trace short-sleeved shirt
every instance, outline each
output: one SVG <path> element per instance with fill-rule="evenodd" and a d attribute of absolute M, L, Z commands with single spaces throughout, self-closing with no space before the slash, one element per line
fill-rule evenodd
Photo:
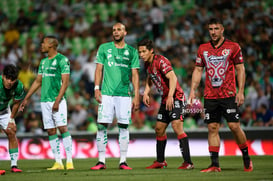
<path fill-rule="evenodd" d="M 50 59 L 47 57 L 41 60 L 39 67 L 38 74 L 43 76 L 42 77 L 41 96 L 41 102 L 55 102 L 57 96 L 58 96 L 62 83 L 62 74 L 70 74 L 70 63 L 67 57 L 59 53 L 54 57 L 54 58 Z"/>
<path fill-rule="evenodd" d="M 204 98 L 209 99 L 216 99 L 221 98 L 234 97 L 236 93 L 235 69 L 235 65 L 243 63 L 243 58 L 240 46 L 238 44 L 227 39 L 226 38 L 220 47 L 216 48 L 213 46 L 212 42 L 210 42 L 200 45 L 198 52 L 196 61 L 195 65 L 198 66 L 205 67 L 206 73 L 205 87 L 204 94 Z"/>
<path fill-rule="evenodd" d="M 126 97 L 130 96 L 130 78 L 132 74 L 132 69 L 139 69 L 140 65 L 139 64 L 139 58 L 137 50 L 131 46 L 126 44 L 124 48 L 116 48 L 113 42 L 109 42 L 101 45 L 98 50 L 96 58 L 96 63 L 103 64 L 104 67 L 103 72 L 103 79 L 101 91 L 102 95 L 117 96 L 121 96 Z"/>
<path fill-rule="evenodd" d="M 1 111 L 7 108 L 10 100 L 12 99 L 19 100 L 23 99 L 25 94 L 23 85 L 21 81 L 19 80 L 15 83 L 11 89 L 6 89 L 3 84 L 3 80 L 1 75 L 0 77 L 0 111 Z"/>
<path fill-rule="evenodd" d="M 161 55 L 154 55 L 154 58 L 152 63 L 145 62 L 145 67 L 150 77 L 154 84 L 157 88 L 159 92 L 162 96 L 162 104 L 165 104 L 168 96 L 169 90 L 169 80 L 166 76 L 167 73 L 173 70 L 173 69 L 169 60 L 165 57 Z M 181 87 L 177 81 L 176 89 L 174 94 L 174 98 L 180 100 L 184 101 L 184 93 Z"/>

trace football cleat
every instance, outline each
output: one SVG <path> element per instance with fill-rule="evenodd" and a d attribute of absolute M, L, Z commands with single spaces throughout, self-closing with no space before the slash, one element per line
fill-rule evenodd
<path fill-rule="evenodd" d="M 64 165 L 61 163 L 55 162 L 53 166 L 51 168 L 47 168 L 47 170 L 64 170 Z"/>
<path fill-rule="evenodd" d="M 201 172 L 208 172 L 206 173 L 211 172 L 221 172 L 221 168 L 219 167 L 213 166 L 209 166 L 209 167 L 200 171 Z"/>
<path fill-rule="evenodd" d="M 129 167 L 127 163 L 126 162 L 122 162 L 121 164 L 120 162 L 119 169 L 130 170 L 133 168 Z"/>
<path fill-rule="evenodd" d="M 167 166 L 167 162 L 165 161 L 162 162 L 154 161 L 155 162 L 151 165 L 145 168 L 148 169 L 153 169 L 162 168 L 166 168 Z"/>
<path fill-rule="evenodd" d="M 194 165 L 190 163 L 185 162 L 179 167 L 177 168 L 179 169 L 183 169 L 187 170 L 195 168 L 194 167 Z"/>
<path fill-rule="evenodd" d="M 21 173 L 22 171 L 20 168 L 19 170 L 17 166 L 12 166 L 11 168 L 11 172 L 16 173 Z"/>
<path fill-rule="evenodd" d="M 92 170 L 97 170 L 106 169 L 106 165 L 102 162 L 98 162 L 96 165 L 96 166 L 89 168 Z"/>
<path fill-rule="evenodd" d="M 4 175 L 5 174 L 5 170 L 0 170 L 0 175 Z"/>
<path fill-rule="evenodd" d="M 67 162 L 66 165 L 66 169 L 69 170 L 73 170 L 74 168 L 73 162 Z"/>
<path fill-rule="evenodd" d="M 247 172 L 252 172 L 253 170 L 253 164 L 251 160 L 250 161 L 248 168 L 245 166 L 244 167 L 244 171 Z"/>

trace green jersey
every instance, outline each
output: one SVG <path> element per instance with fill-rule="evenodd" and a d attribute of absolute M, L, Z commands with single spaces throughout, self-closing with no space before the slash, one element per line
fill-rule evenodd
<path fill-rule="evenodd" d="M 0 76 L 0 111 L 1 111 L 7 108 L 10 100 L 12 99 L 19 100 L 23 99 L 24 97 L 24 88 L 22 82 L 19 80 L 17 80 L 17 81 L 11 89 L 6 89 L 3 84 L 2 76 Z"/>
<path fill-rule="evenodd" d="M 110 43 L 105 43 L 100 46 L 98 50 L 96 59 L 96 63 L 102 64 L 104 65 L 103 74 L 103 79 L 101 91 L 102 95 L 119 96 L 126 96 L 126 97 L 130 96 L 130 78 L 132 74 L 132 69 L 138 68 L 140 67 L 139 62 L 139 58 L 137 50 L 131 46 L 125 44 L 125 47 L 120 49 L 115 47 L 114 42 L 108 42 Z"/>
<path fill-rule="evenodd" d="M 62 83 L 62 74 L 70 74 L 70 63 L 67 57 L 59 53 L 54 57 L 54 58 L 50 59 L 47 57 L 41 60 L 39 67 L 38 74 L 43 76 L 42 77 L 41 96 L 41 102 L 55 102 L 57 96 L 58 96 Z"/>

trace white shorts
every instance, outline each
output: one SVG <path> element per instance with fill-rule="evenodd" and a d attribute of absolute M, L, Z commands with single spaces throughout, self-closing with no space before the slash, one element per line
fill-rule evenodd
<path fill-rule="evenodd" d="M 54 102 L 41 102 L 41 106 L 42 112 L 44 129 L 57 128 L 55 127 L 66 126 L 67 124 L 67 106 L 66 101 L 64 98 L 60 103 L 58 112 L 56 112 L 52 113 L 52 109 Z"/>
<path fill-rule="evenodd" d="M 9 107 L 8 108 L 2 111 L 0 111 L 0 129 L 1 127 L 4 131 L 5 130 L 7 129 L 11 114 L 11 111 Z"/>
<path fill-rule="evenodd" d="M 102 102 L 99 106 L 98 111 L 98 118 L 97 122 L 100 123 L 112 123 L 113 121 L 114 116 L 116 116 L 118 123 L 125 124 L 129 124 L 131 121 L 131 107 L 132 101 L 131 97 L 112 96 L 102 95 Z"/>

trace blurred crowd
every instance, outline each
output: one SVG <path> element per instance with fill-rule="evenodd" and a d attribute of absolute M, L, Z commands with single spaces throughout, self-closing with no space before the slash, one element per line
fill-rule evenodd
<path fill-rule="evenodd" d="M 195 0 L 132 0 L 128 1 L 122 0 L 57 0 L 0 0 L 0 72 L 6 64 L 12 63 L 20 68 L 19 78 L 23 83 L 27 91 L 36 76 L 39 62 L 44 56 L 39 50 L 41 39 L 44 35 L 54 35 L 58 37 L 60 45 L 58 50 L 69 58 L 71 65 L 71 82 L 66 95 L 68 100 L 69 122 L 69 130 L 74 131 L 84 130 L 91 132 L 96 132 L 97 103 L 94 98 L 94 74 L 96 66 L 94 62 L 97 49 L 100 44 L 112 40 L 112 25 L 116 22 L 123 22 L 126 26 L 128 34 L 125 39 L 127 43 L 135 47 L 138 41 L 145 37 L 153 39 L 156 46 L 156 52 L 165 56 L 170 60 L 180 83 L 187 97 L 190 91 L 191 77 L 197 51 L 199 45 L 209 40 L 209 36 L 206 25 L 207 20 L 214 16 L 222 18 L 225 28 L 225 37 L 239 43 L 242 49 L 245 62 L 246 71 L 245 104 L 241 108 L 241 123 L 243 127 L 262 126 L 273 126 L 273 120 L 273 30 L 273 2 L 259 0 L 213 0 L 209 1 Z M 40 93 L 39 90 L 32 98 L 25 112 L 19 114 L 16 120 L 19 132 L 32 132 L 36 134 L 43 133 L 41 122 Z M 160 105 L 160 96 L 154 89 L 150 107 L 146 108 L 141 102 L 141 110 L 133 114 L 130 129 L 140 131 L 148 131 L 152 130 L 156 120 L 156 115 Z M 186 113 L 184 123 L 185 129 L 192 129 L 204 127 L 202 105 L 203 98 L 202 91 L 204 83 L 204 78 L 197 93 L 201 103 Z M 143 94 L 145 83 L 145 73 L 142 60 L 140 74 L 140 93 Z M 114 122 L 110 129 L 116 130 Z M 227 126 L 223 118 L 223 127 Z"/>

